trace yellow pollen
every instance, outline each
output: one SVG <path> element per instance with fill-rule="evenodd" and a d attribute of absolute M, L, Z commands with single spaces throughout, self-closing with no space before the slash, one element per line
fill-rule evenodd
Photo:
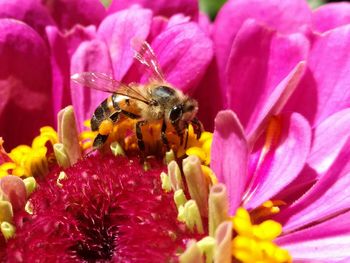
<path fill-rule="evenodd" d="M 241 207 L 237 209 L 236 214 L 232 219 L 234 231 L 238 234 L 232 241 L 232 253 L 235 258 L 242 262 L 262 262 L 266 263 L 281 262 L 291 262 L 291 257 L 288 251 L 277 246 L 273 241 L 277 237 L 282 233 L 282 226 L 277 222 L 272 220 L 268 220 L 256 225 L 252 223 L 251 218 L 247 210 Z"/>
<path fill-rule="evenodd" d="M 29 177 L 34 175 L 39 176 L 45 174 L 48 170 L 48 166 L 50 163 L 55 161 L 53 153 L 48 152 L 48 146 L 51 146 L 51 149 L 53 149 L 53 145 L 58 142 L 58 136 L 55 130 L 52 127 L 47 126 L 40 128 L 40 135 L 34 138 L 33 142 L 31 147 L 26 145 L 20 145 L 13 149 L 8 155 L 12 161 L 12 162 L 3 163 L 0 167 L 0 176 L 4 174 L 4 173 L 19 176 Z"/>
<path fill-rule="evenodd" d="M 113 122 L 111 120 L 107 119 L 103 121 L 102 122 L 99 127 L 99 133 L 102 135 L 109 135 L 111 132 L 113 128 Z"/>
<path fill-rule="evenodd" d="M 280 206 L 286 205 L 286 203 L 281 200 L 269 200 L 265 202 L 260 206 L 256 208 L 250 212 L 251 217 L 255 222 L 259 222 L 280 212 Z"/>

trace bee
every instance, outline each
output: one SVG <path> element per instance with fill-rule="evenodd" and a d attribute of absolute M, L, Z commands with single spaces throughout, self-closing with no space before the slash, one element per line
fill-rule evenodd
<path fill-rule="evenodd" d="M 85 72 L 74 74 L 71 78 L 73 81 L 87 87 L 111 93 L 95 110 L 91 119 L 91 130 L 99 132 L 93 143 L 93 149 L 98 149 L 103 146 L 112 130 L 114 124 L 125 117 L 137 120 L 135 127 L 135 132 L 139 150 L 145 152 L 145 145 L 141 129 L 143 125 L 157 121 L 161 121 L 161 140 L 168 150 L 170 150 L 169 142 L 166 134 L 167 126 L 172 125 L 176 133 L 180 139 L 180 144 L 183 145 L 185 132 L 185 145 L 187 145 L 189 124 L 192 125 L 197 138 L 199 138 L 203 129 L 202 125 L 196 116 L 198 109 L 198 105 L 197 101 L 191 98 L 178 89 L 166 82 L 154 52 L 150 46 L 146 41 L 139 39 L 133 39 L 131 45 L 135 52 L 134 58 L 142 64 L 151 76 L 147 84 L 126 84 L 114 79 L 107 74 L 94 72 Z"/>

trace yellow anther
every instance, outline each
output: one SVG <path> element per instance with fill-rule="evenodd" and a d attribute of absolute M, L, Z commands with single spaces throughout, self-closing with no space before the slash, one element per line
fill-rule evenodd
<path fill-rule="evenodd" d="M 56 184 L 60 187 L 64 186 L 63 185 L 61 182 L 69 177 L 67 175 L 66 173 L 62 171 L 63 172 L 60 172 L 58 177 L 56 181 Z"/>
<path fill-rule="evenodd" d="M 282 206 L 286 204 L 284 201 L 280 200 L 269 200 L 263 203 L 263 204 L 252 211 L 251 212 L 250 214 L 254 221 L 256 222 L 264 220 L 264 219 L 269 217 L 280 212 L 280 210 L 279 206 Z"/>
<path fill-rule="evenodd" d="M 187 199 L 182 189 L 177 190 L 174 194 L 174 200 L 176 205 L 178 209 L 178 211 L 180 206 L 184 206 L 187 201 Z"/>
<path fill-rule="evenodd" d="M 99 127 L 99 133 L 102 135 L 109 135 L 111 132 L 113 128 L 113 122 L 111 120 L 107 119 L 102 121 Z"/>
<path fill-rule="evenodd" d="M 121 145 L 117 142 L 113 142 L 112 144 L 111 142 L 110 148 L 114 156 L 125 156 L 125 153 Z"/>
<path fill-rule="evenodd" d="M 205 255 L 206 261 L 204 262 L 208 263 L 212 263 L 214 258 L 215 249 L 216 245 L 216 241 L 215 238 L 209 236 L 205 237 L 197 242 L 198 247 L 203 255 Z"/>
<path fill-rule="evenodd" d="M 171 189 L 171 184 L 169 176 L 165 173 L 163 171 L 160 175 L 162 185 L 162 189 L 166 192 L 170 192 L 172 188 Z"/>
<path fill-rule="evenodd" d="M 30 177 L 23 179 L 24 184 L 26 189 L 27 197 L 29 197 L 35 190 L 37 186 L 37 183 L 34 177 Z"/>
<path fill-rule="evenodd" d="M 196 155 L 202 162 L 206 162 L 205 161 L 207 157 L 205 152 L 202 148 L 198 147 L 192 147 L 186 150 L 186 153 L 189 157 L 189 155 Z"/>
<path fill-rule="evenodd" d="M 232 253 L 234 257 L 244 263 L 257 262 L 291 262 L 290 254 L 285 250 L 278 247 L 273 241 L 276 237 L 280 235 L 282 231 L 282 227 L 279 223 L 272 220 L 267 220 L 258 225 L 252 224 L 248 211 L 242 208 L 238 208 L 236 214 L 232 220 L 234 224 L 233 228 L 237 232 L 237 236 L 232 240 Z M 268 208 L 274 206 L 274 202 L 265 202 L 263 206 Z"/>
<path fill-rule="evenodd" d="M 8 222 L 5 221 L 1 223 L 0 228 L 1 231 L 6 240 L 7 240 L 14 236 L 15 232 L 15 227 L 11 224 Z"/>

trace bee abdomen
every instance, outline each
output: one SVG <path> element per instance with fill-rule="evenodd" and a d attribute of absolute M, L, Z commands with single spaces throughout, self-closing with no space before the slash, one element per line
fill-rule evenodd
<path fill-rule="evenodd" d="M 115 98 L 118 94 L 113 94 L 113 95 L 104 100 L 95 110 L 95 111 L 91 119 L 91 130 L 93 131 L 97 131 L 102 122 L 106 119 L 109 118 L 114 122 L 118 120 L 119 113 L 121 110 Z"/>

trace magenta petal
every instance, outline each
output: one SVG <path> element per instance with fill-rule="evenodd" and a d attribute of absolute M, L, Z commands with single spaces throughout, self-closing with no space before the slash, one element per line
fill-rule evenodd
<path fill-rule="evenodd" d="M 0 1 L 0 18 L 11 18 L 19 20 L 24 22 L 29 25 L 39 33 L 43 37 L 45 37 L 45 27 L 48 25 L 54 25 L 55 23 L 48 11 L 45 7 L 41 5 L 40 1 L 36 0 L 28 0 L 24 1 L 20 0 L 14 0 L 10 1 Z"/>
<path fill-rule="evenodd" d="M 134 61 L 133 57 L 134 51 L 132 50 L 130 42 L 135 37 L 143 39 L 146 39 L 150 31 L 152 20 L 152 14 L 151 10 L 134 7 L 127 10 L 121 11 L 107 17 L 101 24 L 98 30 L 98 35 L 106 42 L 109 49 L 115 79 L 120 80 L 122 79 Z"/>
<path fill-rule="evenodd" d="M 128 8 L 133 5 L 138 4 L 145 8 L 151 9 L 155 15 L 160 15 L 168 17 L 178 13 L 182 13 L 187 16 L 190 16 L 196 18 L 198 14 L 198 0 L 174 0 L 170 1 L 166 0 L 138 0 L 118 1 L 114 0 L 108 10 L 108 13 L 113 13 L 116 11 L 122 10 Z"/>
<path fill-rule="evenodd" d="M 217 52 L 217 58 L 219 63 L 219 67 L 222 72 L 225 69 L 227 60 L 228 60 L 232 44 L 238 32 L 245 21 L 250 18 L 262 23 L 266 25 L 270 28 L 276 29 L 283 33 L 289 33 L 298 32 L 300 26 L 311 23 L 311 11 L 307 4 L 307 2 L 303 0 L 270 0 L 266 1 L 256 0 L 246 1 L 248 0 L 236 0 L 234 1 L 228 1 L 222 8 L 215 21 L 214 31 L 214 41 Z"/>
<path fill-rule="evenodd" d="M 96 36 L 96 30 L 95 26 L 83 27 L 79 25 L 64 34 L 61 33 L 57 27 L 48 26 L 46 29 L 47 36 L 51 54 L 50 58 L 51 62 L 53 81 L 54 104 L 53 105 L 55 118 L 59 111 L 65 107 L 71 104 L 70 79 L 70 61 L 71 57 L 81 43 L 88 40 L 94 39 Z"/>
<path fill-rule="evenodd" d="M 20 144 L 29 144 L 34 136 L 38 134 L 40 127 L 47 125 L 53 125 L 50 64 L 47 46 L 37 32 L 22 22 L 10 19 L 0 19 L 0 59 L 1 63 L 0 72 L 0 134 L 3 138 L 5 142 L 5 148 L 9 149 Z"/>
<path fill-rule="evenodd" d="M 281 116 L 280 124 L 281 132 L 280 138 L 278 140 L 278 145 L 272 145 L 269 151 L 264 158 L 259 164 L 254 176 L 254 186 L 247 194 L 248 198 L 245 202 L 245 207 L 249 209 L 255 208 L 271 198 L 296 178 L 304 166 L 307 157 L 310 149 L 311 137 L 311 129 L 308 123 L 301 115 L 295 113 L 287 116 Z"/>
<path fill-rule="evenodd" d="M 189 22 L 191 23 L 178 24 L 170 27 L 159 35 L 152 43 L 152 46 L 158 59 L 167 81 L 178 88 L 186 92 L 196 87 L 196 86 L 202 78 L 213 56 L 212 43 L 210 40 L 195 23 Z"/>
<path fill-rule="evenodd" d="M 4 196 L 5 200 L 9 201 L 11 203 L 13 210 L 17 211 L 23 208 L 26 202 L 26 189 L 22 179 L 16 176 L 9 175 L 0 179 L 0 196 Z"/>
<path fill-rule="evenodd" d="M 350 24 L 350 3 L 346 2 L 340 3 L 334 3 L 323 5 L 314 11 L 312 19 L 312 24 L 314 29 L 320 32 L 324 32 L 335 28 L 343 25 Z"/>
<path fill-rule="evenodd" d="M 329 116 L 334 113 L 350 106 L 350 58 L 349 54 L 350 38 L 350 25 L 331 30 L 322 35 L 316 34 L 310 36 L 312 43 L 310 53 L 308 59 L 308 68 L 299 85 L 286 106 L 286 110 L 291 111 L 298 111 L 307 118 L 314 128 L 316 126 Z"/>
<path fill-rule="evenodd" d="M 308 43 L 304 37 L 298 34 L 283 36 L 265 27 L 258 24 L 252 20 L 248 20 L 242 27 L 237 36 L 232 48 L 226 73 L 228 81 L 227 94 L 228 98 L 228 106 L 236 112 L 246 130 L 247 134 L 251 135 L 263 120 L 267 116 L 284 92 L 287 91 L 285 95 L 288 98 L 296 86 L 303 73 L 304 65 L 301 61 L 305 59 L 307 52 Z M 279 105 L 277 110 L 280 110 L 282 105 Z M 282 104 L 287 100 L 284 99 Z"/>
<path fill-rule="evenodd" d="M 81 44 L 73 55 L 71 61 L 71 74 L 86 72 L 102 72 L 108 74 L 112 74 L 112 70 L 108 49 L 104 42 L 97 39 L 89 41 L 86 41 Z M 107 93 L 95 90 L 72 83 L 71 94 L 73 104 L 80 127 L 82 127 L 84 120 L 90 119 L 95 109 L 108 95 Z"/>
<path fill-rule="evenodd" d="M 58 28 L 50 26 L 46 28 L 46 32 L 50 48 L 51 53 L 50 60 L 51 58 L 52 76 L 52 85 L 54 97 L 53 104 L 54 113 L 55 117 L 62 108 L 71 104 L 70 87 L 70 74 L 69 65 L 70 61 L 68 56 L 66 43 L 63 37 L 59 34 Z"/>
<path fill-rule="evenodd" d="M 324 220 L 329 217 L 340 213 L 349 210 L 350 196 L 350 191 L 346 191 L 350 183 L 350 140 L 348 140 L 342 149 L 337 158 L 326 174 L 321 177 L 313 186 L 310 190 L 292 205 L 280 213 L 276 218 L 283 223 L 284 231 L 290 231 L 296 229 L 308 224 L 318 222 Z"/>
<path fill-rule="evenodd" d="M 350 138 L 350 109 L 345 109 L 334 114 L 323 121 L 320 125 L 315 128 L 314 133 L 313 144 L 307 161 L 310 166 L 317 171 L 318 174 L 322 174 L 326 172 L 330 167 L 336 159 L 339 153 L 343 148 L 345 144 Z"/>
<path fill-rule="evenodd" d="M 345 213 L 314 226 L 293 233 L 287 234 L 276 239 L 276 243 L 283 248 L 288 250 L 291 254 L 294 260 L 302 259 L 308 262 L 320 262 L 317 260 L 324 260 L 321 262 L 335 262 L 330 260 L 342 259 L 346 257 L 350 257 L 350 212 Z M 343 262 L 350 262 L 348 261 L 340 261 Z"/>
<path fill-rule="evenodd" d="M 52 16 L 55 20 L 60 29 L 69 29 L 78 24 L 83 25 L 98 25 L 106 15 L 106 11 L 104 7 L 100 1 L 96 0 L 53 0 L 51 1 L 43 1 L 50 12 Z"/>
<path fill-rule="evenodd" d="M 227 188 L 229 200 L 229 210 L 230 214 L 234 214 L 241 201 L 243 192 L 246 185 L 248 151 L 247 141 L 246 140 L 243 129 L 235 113 L 228 110 L 219 112 L 215 120 L 215 127 L 211 153 L 211 167 L 215 173 L 219 181 L 225 184 Z"/>

